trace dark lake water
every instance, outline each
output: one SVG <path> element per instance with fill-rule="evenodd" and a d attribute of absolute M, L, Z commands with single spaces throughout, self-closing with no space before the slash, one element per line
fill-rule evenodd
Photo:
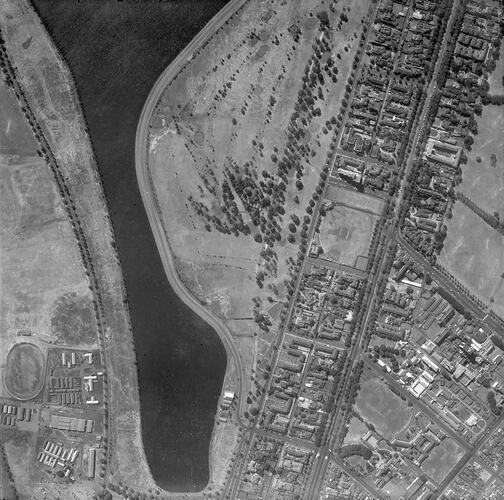
<path fill-rule="evenodd" d="M 106 0 L 33 0 L 35 7 L 73 72 L 97 157 L 113 222 L 130 304 L 138 363 L 144 444 L 151 471 L 158 485 L 171 491 L 198 491 L 208 482 L 208 453 L 216 406 L 226 366 L 225 350 L 217 334 L 178 299 L 167 281 L 143 206 L 137 184 L 134 162 L 134 148 L 137 123 L 145 100 L 160 73 L 218 10 L 226 4 L 225 0 L 132 1 Z"/>

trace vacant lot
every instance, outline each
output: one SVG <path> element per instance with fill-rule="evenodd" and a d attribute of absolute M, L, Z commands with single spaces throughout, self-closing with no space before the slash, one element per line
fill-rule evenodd
<path fill-rule="evenodd" d="M 438 446 L 434 448 L 427 459 L 423 463 L 421 468 L 436 482 L 440 483 L 464 455 L 463 449 L 456 444 L 451 438 L 445 438 Z"/>
<path fill-rule="evenodd" d="M 487 212 L 498 212 L 504 219 L 504 107 L 492 105 L 483 106 L 482 116 L 478 118 L 478 133 L 474 138 L 474 142 L 471 151 L 467 153 L 468 159 L 467 164 L 462 166 L 462 182 L 458 189 Z"/>
<path fill-rule="evenodd" d="M 12 153 L 17 154 L 21 153 L 34 154 L 36 149 L 32 133 L 25 121 L 19 119 L 19 110 L 16 101 L 12 98 L 11 92 L 6 85 L 0 84 L 0 108 L 2 111 L 0 114 L 0 154 L 5 154 Z"/>
<path fill-rule="evenodd" d="M 412 414 L 412 409 L 408 407 L 405 401 L 391 391 L 385 382 L 375 379 L 369 379 L 361 383 L 361 389 L 358 394 L 356 402 L 356 409 L 361 416 L 368 422 L 374 425 L 376 429 L 384 438 L 389 439 L 398 434 L 409 424 Z"/>
<path fill-rule="evenodd" d="M 369 213 L 341 205 L 337 205 L 322 218 L 322 222 L 320 226 L 320 243 L 324 252 L 321 257 L 336 262 L 355 267 L 358 256 L 367 256 L 368 253 L 370 240 L 377 217 Z"/>
<path fill-rule="evenodd" d="M 443 249 L 439 258 L 439 263 L 455 276 L 462 283 L 484 302 L 489 303 L 493 299 L 491 306 L 499 315 L 504 315 L 504 288 L 503 284 L 504 264 L 504 237 L 488 225 L 461 202 L 456 202 L 452 219 L 447 221 L 448 233 Z"/>
<path fill-rule="evenodd" d="M 40 348 L 34 344 L 24 343 L 14 345 L 7 355 L 5 371 L 5 385 L 9 392 L 15 397 L 22 400 L 30 399 L 36 396 L 42 388 L 44 380 L 44 370 L 45 364 L 44 355 Z"/>

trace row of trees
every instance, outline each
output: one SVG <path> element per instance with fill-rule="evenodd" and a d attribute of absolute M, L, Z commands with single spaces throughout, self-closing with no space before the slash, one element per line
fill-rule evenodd
<path fill-rule="evenodd" d="M 495 230 L 504 235 L 504 221 L 501 221 L 500 218 L 499 213 L 490 214 L 477 205 L 468 197 L 461 192 L 457 192 L 457 199 L 461 201 L 465 205 L 469 208 Z"/>

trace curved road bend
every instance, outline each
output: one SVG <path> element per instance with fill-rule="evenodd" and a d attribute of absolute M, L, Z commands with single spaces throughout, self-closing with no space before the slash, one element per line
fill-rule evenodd
<path fill-rule="evenodd" d="M 248 0 L 230 0 L 228 4 L 216 14 L 161 74 L 151 90 L 144 105 L 138 124 L 135 145 L 135 164 L 138 183 L 145 209 L 168 280 L 172 288 L 182 301 L 211 326 L 216 330 L 226 349 L 229 368 L 229 355 L 234 359 L 238 374 L 238 401 L 237 418 L 240 423 L 242 402 L 245 398 L 243 392 L 247 390 L 242 381 L 249 376 L 244 374 L 241 358 L 233 340 L 231 331 L 223 321 L 204 307 L 187 289 L 181 281 L 176 269 L 170 245 L 165 234 L 160 216 L 155 207 L 150 189 L 151 182 L 148 166 L 148 140 L 151 117 L 161 95 L 171 80 L 181 71 L 183 67 L 192 57 L 194 52 L 200 49 L 230 17 L 245 4 Z"/>

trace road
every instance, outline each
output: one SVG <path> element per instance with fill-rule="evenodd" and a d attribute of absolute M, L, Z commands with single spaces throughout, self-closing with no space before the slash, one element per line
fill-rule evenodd
<path fill-rule="evenodd" d="M 148 166 L 148 157 L 150 122 L 157 103 L 168 84 L 192 58 L 194 53 L 198 51 L 232 15 L 245 5 L 248 0 L 230 0 L 205 26 L 179 54 L 159 77 L 151 90 L 143 107 L 137 127 L 135 146 L 135 166 L 139 188 L 147 215 L 168 280 L 172 288 L 182 301 L 212 327 L 217 332 L 225 347 L 227 355 L 227 364 L 226 373 L 230 368 L 232 359 L 235 364 L 237 376 L 236 382 L 238 402 L 237 407 L 237 419 L 241 427 L 245 426 L 241 419 L 243 405 L 246 399 L 249 388 L 248 382 L 250 374 L 244 373 L 242 359 L 233 339 L 232 333 L 226 324 L 219 318 L 204 307 L 187 289 L 181 281 L 174 262 L 173 255 L 151 192 L 151 181 Z M 212 479 L 212 459 L 209 463 L 210 471 L 210 479 Z"/>
<path fill-rule="evenodd" d="M 437 76 L 448 46 L 449 34 L 454 22 L 455 16 L 459 6 L 459 0 L 454 0 L 454 2 L 444 35 L 438 56 L 429 85 L 425 91 L 427 96 L 419 119 L 415 122 L 418 124 L 415 132 L 411 146 L 411 152 L 407 161 L 402 182 L 397 196 L 396 207 L 396 218 L 403 201 L 405 181 L 411 171 L 415 154 L 419 141 L 423 134 L 425 125 L 428 123 L 427 118 L 430 108 L 431 100 L 433 96 L 438 89 L 437 84 Z"/>
<path fill-rule="evenodd" d="M 487 429 L 480 438 L 477 446 L 475 447 L 461 459 L 444 479 L 439 486 L 436 494 L 433 500 L 439 497 L 457 475 L 469 462 L 477 453 L 485 442 L 488 437 L 493 433 L 502 422 L 504 418 L 504 414 L 503 413 L 491 427 Z M 491 469 L 482 461 L 480 461 L 481 465 L 493 476 L 498 478 L 503 479 Z"/>
<path fill-rule="evenodd" d="M 500 323 L 490 316 L 469 298 L 441 272 L 431 264 L 429 260 L 424 257 L 413 248 L 403 237 L 399 231 L 395 233 L 395 240 L 400 243 L 411 257 L 417 262 L 422 265 L 429 274 L 466 309 L 472 313 L 474 317 L 478 318 L 483 323 L 487 325 L 491 329 L 503 336 L 504 336 L 504 329 Z"/>
<path fill-rule="evenodd" d="M 427 96 L 419 120 L 420 125 L 416 131 L 413 140 L 413 146 L 410 154 L 407 160 L 405 174 L 402 181 L 397 199 L 396 212 L 396 218 L 398 214 L 398 208 L 401 204 L 407 175 L 411 168 L 417 145 L 422 135 L 423 129 L 431 102 L 437 88 L 437 76 L 448 45 L 449 31 L 453 23 L 458 6 L 458 0 L 455 0 L 450 16 L 439 53 L 439 57 L 436 63 L 427 91 Z M 353 346 L 349 355 L 352 362 L 360 358 L 361 352 L 361 339 L 366 329 L 374 307 L 375 297 L 378 281 L 385 264 L 387 252 L 384 250 L 381 255 L 381 261 L 378 265 L 378 270 L 374 276 L 365 317 L 361 327 L 357 341 Z M 327 460 L 323 457 L 314 465 L 314 470 L 310 476 L 310 482 L 307 498 L 316 498 L 320 490 L 327 467 Z M 389 226 L 387 233 L 385 244 L 385 250 L 394 238 L 395 233 Z M 333 421 L 333 428 L 338 420 L 336 416 Z M 338 407 L 336 411 L 340 411 Z M 324 450 L 326 454 L 328 450 Z"/>
<path fill-rule="evenodd" d="M 316 464 L 310 476 L 308 491 L 308 498 L 315 498 L 321 489 L 328 465 L 328 462 L 325 457 L 331 453 L 330 448 L 335 446 L 335 442 L 338 437 L 334 430 L 343 428 L 345 415 L 341 410 L 342 404 L 345 398 L 341 397 L 337 404 L 334 412 L 334 416 L 329 426 L 328 435 L 333 438 L 330 438 L 329 444 L 324 447 L 322 456 Z M 370 290 L 368 297 L 368 304 L 362 304 L 366 309 L 365 317 L 361 323 L 357 337 L 353 343 L 347 358 L 347 363 L 351 363 L 355 367 L 356 362 L 360 359 L 362 351 L 362 339 L 366 331 L 367 327 L 374 305 L 376 289 L 382 271 L 386 261 L 386 247 L 381 254 L 381 259 L 377 263 L 377 268 L 375 274 L 373 275 L 371 284 L 369 284 Z M 350 370 L 348 377 L 344 384 L 343 395 L 353 376 L 353 370 Z M 388 241 L 390 231 L 385 228 Z"/>
<path fill-rule="evenodd" d="M 187 289 L 180 279 L 174 263 L 173 255 L 167 238 L 164 231 L 162 220 L 155 206 L 151 191 L 151 182 L 148 165 L 148 157 L 150 122 L 158 101 L 168 84 L 180 71 L 198 49 L 211 38 L 218 29 L 239 9 L 249 0 L 232 0 L 212 18 L 198 34 L 180 53 L 177 57 L 162 73 L 151 90 L 144 105 L 137 128 L 135 147 L 135 162 L 137 178 L 142 198 L 168 280 L 173 289 L 184 302 L 205 321 L 217 331 L 225 346 L 228 356 L 234 360 L 239 375 L 238 384 L 239 406 L 243 401 L 247 388 L 243 382 L 244 377 L 248 379 L 248 375 L 243 373 L 243 368 L 241 358 L 233 340 L 231 331 L 223 321 L 204 307 Z M 242 411 L 238 410 L 238 416 Z"/>

